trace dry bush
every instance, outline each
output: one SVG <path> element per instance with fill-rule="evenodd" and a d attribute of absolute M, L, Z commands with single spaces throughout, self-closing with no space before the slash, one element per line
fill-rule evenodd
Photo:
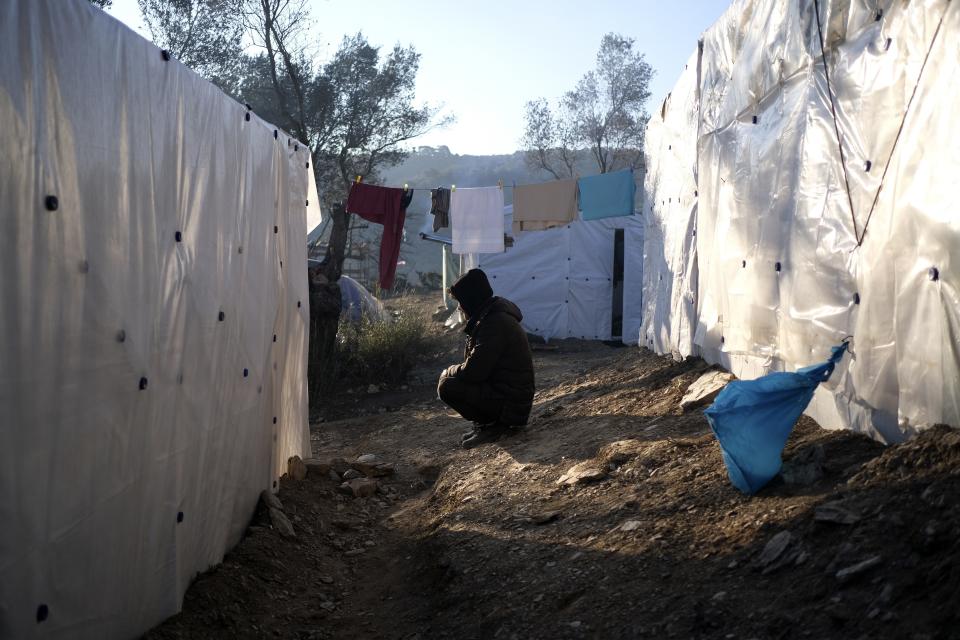
<path fill-rule="evenodd" d="M 397 317 L 382 321 L 365 320 L 357 325 L 341 320 L 337 339 L 335 384 L 397 384 L 402 383 L 421 355 L 429 350 L 430 337 L 425 317 L 412 313 L 402 313 Z"/>

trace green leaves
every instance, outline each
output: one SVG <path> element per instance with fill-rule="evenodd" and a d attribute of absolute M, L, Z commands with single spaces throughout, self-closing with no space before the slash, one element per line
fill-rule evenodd
<path fill-rule="evenodd" d="M 530 101 L 526 107 L 526 130 L 522 141 L 529 166 L 545 171 L 556 178 L 571 177 L 581 172 L 608 172 L 626 168 L 636 168 L 641 165 L 644 132 L 648 117 L 645 106 L 650 96 L 648 87 L 653 71 L 642 54 L 634 50 L 634 40 L 609 32 L 602 39 L 595 69 L 586 73 L 572 90 L 568 92 L 552 107 L 546 99 Z"/>

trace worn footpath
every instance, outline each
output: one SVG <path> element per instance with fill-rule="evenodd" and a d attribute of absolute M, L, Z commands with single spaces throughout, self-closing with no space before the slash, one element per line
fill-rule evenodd
<path fill-rule="evenodd" d="M 708 369 L 702 361 L 673 362 L 643 350 L 567 340 L 535 350 L 538 392 L 531 424 L 516 436 L 466 452 L 455 447 L 466 425 L 434 398 L 433 385 L 441 367 L 456 360 L 456 335 L 450 335 L 401 388 L 354 389 L 342 395 L 312 427 L 314 459 L 282 480 L 278 505 L 262 504 L 242 542 L 220 564 L 198 578 L 186 595 L 183 612 L 147 634 L 151 638 L 911 638 L 915 640 L 960 637 L 960 433 L 941 426 L 903 445 L 886 448 L 859 435 L 822 430 L 808 418 L 801 418 L 784 453 L 784 474 L 753 498 L 730 486 L 718 448 L 699 407 L 680 410 L 681 396 Z"/>

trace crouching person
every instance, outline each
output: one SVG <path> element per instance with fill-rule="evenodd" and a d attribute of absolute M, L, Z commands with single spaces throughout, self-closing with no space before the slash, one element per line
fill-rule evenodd
<path fill-rule="evenodd" d="M 520 324 L 522 316 L 519 308 L 507 299 L 494 296 L 486 275 L 481 269 L 471 269 L 454 283 L 450 291 L 467 318 L 465 332 L 468 336 L 463 363 L 449 367 L 441 375 L 438 386 L 439 398 L 466 419 L 474 423 L 473 429 L 462 436 L 461 445 L 468 449 L 489 442 L 495 441 L 515 428 L 526 424 L 531 411 L 534 392 L 534 375 L 531 351 L 526 334 Z"/>

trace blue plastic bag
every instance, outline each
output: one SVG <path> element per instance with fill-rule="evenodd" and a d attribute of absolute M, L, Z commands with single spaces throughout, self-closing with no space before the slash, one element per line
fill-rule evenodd
<path fill-rule="evenodd" d="M 713 404 L 704 411 L 713 432 L 719 442 L 731 482 L 745 494 L 754 494 L 779 473 L 782 463 L 781 454 L 794 425 L 809 403 L 818 384 L 828 380 L 847 347 L 845 341 L 841 346 L 833 347 L 831 356 L 827 362 L 800 369 L 794 373 L 777 372 L 752 380 L 731 382 L 720 393 Z"/>

